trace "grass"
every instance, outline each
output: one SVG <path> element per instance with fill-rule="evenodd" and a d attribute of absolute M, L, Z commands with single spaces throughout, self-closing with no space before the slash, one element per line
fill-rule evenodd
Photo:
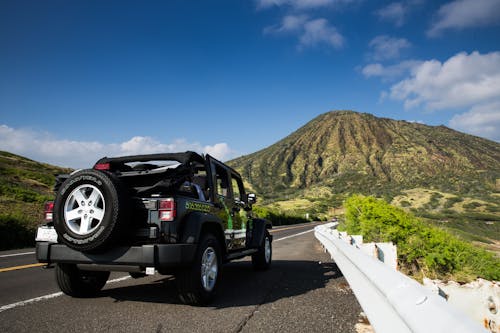
<path fill-rule="evenodd" d="M 454 234 L 468 241 L 480 242 L 486 244 L 491 244 L 493 240 L 500 240 L 500 220 L 498 199 L 495 195 L 485 196 L 481 199 L 473 198 L 455 194 L 442 192 L 430 189 L 416 188 L 418 189 L 407 190 L 392 200 L 392 204 L 411 212 L 417 216 L 424 218 L 427 222 L 445 229 Z"/>
<path fill-rule="evenodd" d="M 42 223 L 44 202 L 53 199 L 54 195 L 52 190 L 55 180 L 55 175 L 57 174 L 70 172 L 71 170 L 56 167 L 40 163 L 9 153 L 0 151 L 0 249 L 3 250 L 33 246 L 34 244 L 35 233 L 38 225 Z"/>
<path fill-rule="evenodd" d="M 446 229 L 453 233 L 458 234 L 465 239 L 471 241 L 479 241 L 487 244 L 492 242 L 490 240 L 500 240 L 500 217 L 497 215 L 471 212 L 459 213 L 452 211 L 446 211 L 435 213 L 417 211 L 416 215 L 421 217 L 432 224 Z"/>
<path fill-rule="evenodd" d="M 5 250 L 28 247 L 34 246 L 35 240 L 36 227 L 37 223 L 30 219 L 26 214 L 19 210 L 8 213 L 0 213 L 0 250 Z"/>
<path fill-rule="evenodd" d="M 495 240 L 500 240 L 500 219 L 498 197 L 494 194 L 485 196 L 481 199 L 468 197 L 457 194 L 444 192 L 433 189 L 416 188 L 403 191 L 398 194 L 387 194 L 382 197 L 389 201 L 395 206 L 400 207 L 422 218 L 429 223 L 444 229 L 468 241 L 482 242 L 486 245 L 490 244 Z M 304 190 L 288 189 L 295 192 L 288 199 L 284 198 L 274 201 L 265 200 L 261 205 L 278 213 L 298 216 L 313 215 L 322 220 L 331 218 L 339 213 L 344 201 L 349 195 L 349 193 L 340 194 L 332 187 L 321 185 Z"/>
<path fill-rule="evenodd" d="M 7 250 L 34 246 L 36 229 L 43 222 L 43 202 L 23 202 L 12 198 L 0 197 L 0 250 Z"/>
<path fill-rule="evenodd" d="M 418 279 L 426 277 L 463 282 L 468 282 L 480 277 L 490 280 L 500 280 L 500 259 L 493 254 L 462 239 L 444 229 L 428 223 L 405 210 L 392 206 L 383 200 L 358 195 L 354 195 L 346 200 L 345 226 L 348 233 L 353 234 L 362 234 L 366 241 L 384 242 L 393 241 L 398 247 L 398 258 L 402 271 Z M 488 219 L 492 216 L 478 215 L 474 218 Z M 498 224 L 492 224 L 494 230 L 498 230 Z"/>

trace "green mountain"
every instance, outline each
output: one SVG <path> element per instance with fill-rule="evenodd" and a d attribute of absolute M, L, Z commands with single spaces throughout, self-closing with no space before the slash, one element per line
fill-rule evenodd
<path fill-rule="evenodd" d="M 29 159 L 6 152 L 0 151 L 0 250 L 18 247 L 28 246 L 34 244 L 34 235 L 37 225 L 42 222 L 43 214 L 43 206 L 44 202 L 53 198 L 53 193 L 52 189 L 55 182 L 55 175 L 72 171 L 70 170 L 36 162 Z"/>
<path fill-rule="evenodd" d="M 400 205 L 417 210 L 422 214 L 438 214 L 437 219 L 444 219 L 443 214 L 466 211 L 476 214 L 487 214 L 486 220 L 498 220 L 500 188 L 500 144 L 492 141 L 458 132 L 444 126 L 430 126 L 421 124 L 376 117 L 370 114 L 347 111 L 336 111 L 322 114 L 282 140 L 262 150 L 228 162 L 249 182 L 249 186 L 263 198 L 263 203 L 274 209 L 325 216 L 334 214 L 333 208 L 341 206 L 344 199 L 353 192 L 381 197 Z"/>
<path fill-rule="evenodd" d="M 311 121 L 295 132 L 270 147 L 249 155 L 241 157 L 230 162 L 253 186 L 255 190 L 270 198 L 275 198 L 289 189 L 303 189 L 320 184 L 329 185 L 334 192 L 353 191 L 361 191 L 376 194 L 388 187 L 399 189 L 422 187 L 428 187 L 462 193 L 472 193 L 478 190 L 495 191 L 496 179 L 500 178 L 500 144 L 488 140 L 458 132 L 443 126 L 434 127 L 421 124 L 374 117 L 376 116 L 348 111 L 337 111 L 323 114 Z M 479 181 L 480 185 L 473 185 Z"/>

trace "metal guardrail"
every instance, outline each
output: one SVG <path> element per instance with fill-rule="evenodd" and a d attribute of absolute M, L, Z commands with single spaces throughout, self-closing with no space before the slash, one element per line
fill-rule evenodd
<path fill-rule="evenodd" d="M 442 298 L 434 294 L 416 281 L 401 273 L 392 269 L 373 258 L 366 255 L 358 249 L 341 240 L 337 231 L 332 229 L 336 226 L 336 222 L 315 227 L 315 236 L 331 255 L 349 283 L 375 331 L 381 333 L 402 332 L 427 333 L 439 332 L 448 333 L 462 333 L 480 332 L 487 333 L 487 331 L 467 317 L 453 308 Z"/>

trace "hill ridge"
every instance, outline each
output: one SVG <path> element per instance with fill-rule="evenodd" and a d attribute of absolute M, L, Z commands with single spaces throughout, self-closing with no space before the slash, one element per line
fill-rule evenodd
<path fill-rule="evenodd" d="M 349 190 L 360 190 L 353 182 L 362 178 L 361 185 L 371 185 L 377 188 L 391 187 L 396 188 L 433 187 L 453 192 L 468 192 L 463 187 L 474 181 L 479 181 L 490 191 L 495 191 L 496 179 L 500 177 L 500 144 L 492 141 L 456 131 L 445 126 L 431 126 L 423 124 L 377 117 L 368 113 L 360 113 L 348 110 L 340 110 L 323 113 L 278 142 L 257 152 L 231 160 L 230 164 L 242 173 L 256 191 L 270 198 L 276 198 L 289 189 L 304 189 L 319 184 L 333 186 L 337 183 L 352 182 L 341 188 Z M 450 182 L 447 187 L 443 180 L 448 178 Z"/>

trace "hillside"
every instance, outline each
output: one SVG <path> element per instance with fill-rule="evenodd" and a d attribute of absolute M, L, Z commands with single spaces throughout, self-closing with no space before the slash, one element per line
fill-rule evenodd
<path fill-rule="evenodd" d="M 0 250 L 15 247 L 27 246 L 34 243 L 34 235 L 37 225 L 42 222 L 43 208 L 44 202 L 53 198 L 52 188 L 54 184 L 56 174 L 71 172 L 71 170 L 40 163 L 9 153 L 0 151 Z"/>
<path fill-rule="evenodd" d="M 258 152 L 232 160 L 228 163 L 238 170 L 254 190 L 264 198 L 263 203 L 279 211 L 292 211 L 330 217 L 337 212 L 331 207 L 340 207 L 348 194 L 359 193 L 381 197 L 435 220 L 448 220 L 456 214 L 473 214 L 472 218 L 496 223 L 480 234 L 484 236 L 495 230 L 500 240 L 499 218 L 500 164 L 500 144 L 495 142 L 458 132 L 443 126 L 434 127 L 421 124 L 375 117 L 373 115 L 348 111 L 336 111 L 320 115 L 284 139 Z"/>
<path fill-rule="evenodd" d="M 480 138 L 458 132 L 443 126 L 435 127 L 402 121 L 397 121 L 349 111 L 337 111 L 321 115 L 284 139 L 265 149 L 229 162 L 232 166 L 241 171 L 258 192 L 270 198 L 275 198 L 288 189 L 305 189 L 316 184 L 328 184 L 336 192 L 359 190 L 373 192 L 388 186 L 396 188 L 434 187 L 442 190 L 463 193 L 473 193 L 484 190 L 495 191 L 496 180 L 500 175 L 500 144 Z M 476 186 L 470 186 L 476 182 L 481 182 Z"/>

